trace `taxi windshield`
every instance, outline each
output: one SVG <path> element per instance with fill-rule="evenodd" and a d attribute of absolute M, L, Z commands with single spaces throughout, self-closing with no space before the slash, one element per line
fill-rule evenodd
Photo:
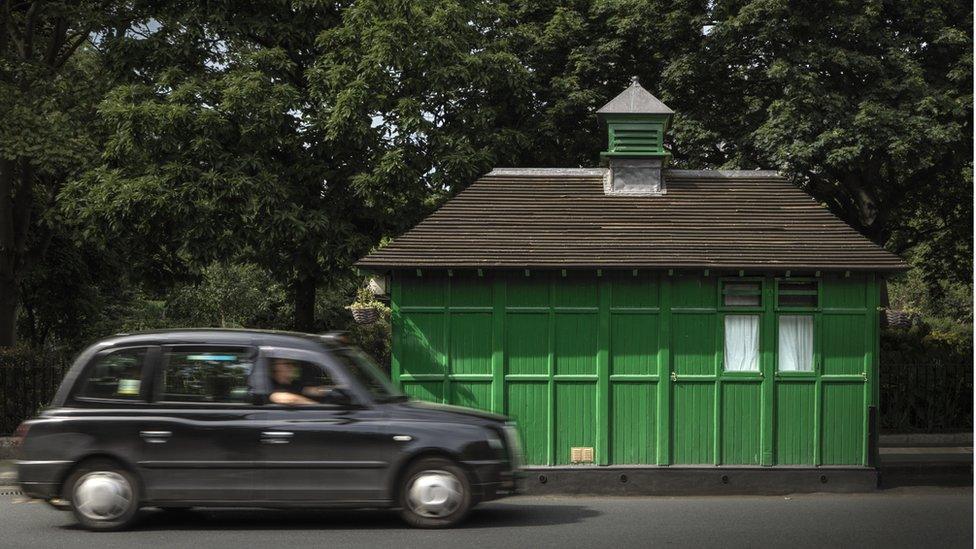
<path fill-rule="evenodd" d="M 364 387 L 371 393 L 372 397 L 378 401 L 389 402 L 393 401 L 406 400 L 408 397 L 397 390 L 368 355 L 355 347 L 332 348 L 333 353 L 343 364 L 351 375 Z"/>

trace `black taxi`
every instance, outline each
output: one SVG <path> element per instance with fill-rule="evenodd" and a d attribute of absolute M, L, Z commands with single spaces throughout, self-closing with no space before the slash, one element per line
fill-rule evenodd
<path fill-rule="evenodd" d="M 397 507 L 406 523 L 419 527 L 448 527 L 461 521 L 475 503 L 514 493 L 521 452 L 517 428 L 505 417 L 476 410 L 415 401 L 397 391 L 363 351 L 345 344 L 341 336 L 242 330 L 200 329 L 161 331 L 116 336 L 98 342 L 82 352 L 71 367 L 50 406 L 19 428 L 18 482 L 25 494 L 73 511 L 80 525 L 93 530 L 113 530 L 129 525 L 142 507 L 181 509 L 192 507 Z"/>

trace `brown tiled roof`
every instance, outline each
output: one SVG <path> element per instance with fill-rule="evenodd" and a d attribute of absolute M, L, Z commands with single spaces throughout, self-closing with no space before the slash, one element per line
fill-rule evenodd
<path fill-rule="evenodd" d="M 776 172 L 666 170 L 666 194 L 659 196 L 609 196 L 604 194 L 605 169 L 496 169 L 467 188 L 408 232 L 356 263 L 365 268 L 417 267 L 544 268 L 668 268 L 856 270 L 888 271 L 908 268 L 903 260 L 868 240 Z"/>

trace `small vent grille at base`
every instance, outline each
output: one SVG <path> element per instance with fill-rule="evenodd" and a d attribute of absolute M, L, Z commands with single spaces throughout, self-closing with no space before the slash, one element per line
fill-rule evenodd
<path fill-rule="evenodd" d="M 570 459 L 571 463 L 592 463 L 594 460 L 594 454 L 593 447 L 572 447 Z"/>
<path fill-rule="evenodd" d="M 20 490 L 16 489 L 0 489 L 0 496 L 21 496 L 24 494 Z"/>

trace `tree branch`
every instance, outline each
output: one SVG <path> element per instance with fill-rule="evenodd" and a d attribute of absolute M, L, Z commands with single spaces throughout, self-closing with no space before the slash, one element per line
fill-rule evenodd
<path fill-rule="evenodd" d="M 56 18 L 54 25 L 54 30 L 45 55 L 45 66 L 53 67 L 58 53 L 64 43 L 65 37 L 67 30 L 67 21 L 65 17 L 60 16 Z"/>
<path fill-rule="evenodd" d="M 6 50 L 8 39 L 8 24 L 10 17 L 10 2 L 4 2 L 3 8 L 0 12 L 0 52 L 5 52 Z"/>
<path fill-rule="evenodd" d="M 36 2 L 32 2 L 27 12 L 23 40 L 21 46 L 22 49 L 21 53 L 22 57 L 25 61 L 30 60 L 33 54 L 33 43 L 34 31 L 36 26 L 38 13 L 37 9 L 39 4 Z"/>
<path fill-rule="evenodd" d="M 81 31 L 75 35 L 73 41 L 70 42 L 67 48 L 62 55 L 57 58 L 51 68 L 56 69 L 61 67 L 73 54 L 81 44 L 88 40 L 93 30 L 92 26 L 85 29 L 86 30 Z"/>

